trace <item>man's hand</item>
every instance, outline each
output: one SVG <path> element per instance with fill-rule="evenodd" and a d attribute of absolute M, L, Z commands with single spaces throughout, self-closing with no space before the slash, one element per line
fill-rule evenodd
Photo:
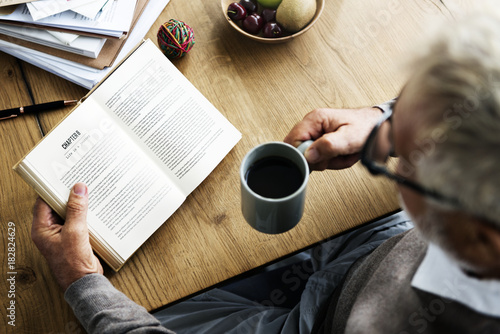
<path fill-rule="evenodd" d="M 347 109 L 316 109 L 306 115 L 303 120 L 296 125 L 285 138 L 284 141 L 296 147 L 302 142 L 311 139 L 315 142 L 309 147 L 305 153 L 306 158 L 312 170 L 339 169 L 348 168 L 358 161 L 360 157 L 360 152 L 370 132 L 382 114 L 381 110 L 377 108 Z"/>
<path fill-rule="evenodd" d="M 50 268 L 53 273 L 56 280 L 63 290 L 66 291 L 70 284 L 87 274 L 94 273 L 103 273 L 103 269 L 99 261 L 92 251 L 89 241 L 89 236 L 86 219 L 88 206 L 88 191 L 86 186 L 82 183 L 77 183 L 73 188 L 70 194 L 67 206 L 66 220 L 63 225 L 62 221 L 41 198 L 38 198 L 34 207 L 34 215 L 32 225 L 32 239 L 37 247 L 48 262 Z"/>

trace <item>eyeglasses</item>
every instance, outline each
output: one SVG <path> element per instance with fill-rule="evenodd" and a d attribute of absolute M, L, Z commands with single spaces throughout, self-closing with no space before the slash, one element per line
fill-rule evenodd
<path fill-rule="evenodd" d="M 411 189 L 423 195 L 455 206 L 459 205 L 457 200 L 441 194 L 433 190 L 427 188 L 413 181 L 402 175 L 405 171 L 409 173 L 412 171 L 409 165 L 401 167 L 396 171 L 398 163 L 394 158 L 394 147 L 392 133 L 392 111 L 384 111 L 384 114 L 369 135 L 361 152 L 361 163 L 374 175 L 383 175 L 394 181 Z"/>

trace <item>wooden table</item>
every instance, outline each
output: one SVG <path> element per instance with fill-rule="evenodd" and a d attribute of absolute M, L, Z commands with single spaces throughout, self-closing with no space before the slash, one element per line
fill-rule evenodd
<path fill-rule="evenodd" d="M 245 153 L 257 144 L 274 140 L 282 140 L 294 124 L 315 107 L 347 108 L 372 105 L 396 96 L 405 80 L 404 62 L 424 35 L 422 31 L 435 19 L 452 19 L 459 9 L 450 5 L 466 8 L 470 2 L 423 0 L 328 0 L 322 16 L 311 30 L 292 42 L 276 45 L 259 44 L 242 37 L 225 22 L 218 0 L 172 0 L 146 36 L 156 41 L 155 34 L 159 25 L 171 18 L 183 20 L 193 27 L 196 37 L 195 47 L 188 56 L 173 63 L 243 134 L 242 140 L 182 206 L 140 249 L 117 274 L 107 269 L 105 273 L 116 287 L 149 310 L 185 298 L 252 269 L 277 260 L 335 235 L 398 209 L 394 186 L 384 179 L 371 177 L 359 163 L 349 170 L 312 173 L 309 186 L 304 217 L 298 226 L 290 232 L 275 236 L 258 233 L 246 224 L 240 212 L 238 168 Z M 19 333 L 77 333 L 83 331 L 53 280 L 46 263 L 30 239 L 32 208 L 36 195 L 10 168 L 42 137 L 41 130 L 47 132 L 68 112 L 70 108 L 39 115 L 39 124 L 33 115 L 0 122 L 1 149 L 0 218 L 2 251 L 7 254 L 9 221 L 15 224 L 15 298 L 6 298 L 10 289 L 7 256 L 2 257 L 1 281 L 2 307 L 6 311 L 10 300 L 15 300 L 16 327 L 7 326 L 6 316 L 2 316 L 2 328 Z M 61 99 L 78 99 L 86 94 L 86 90 L 0 52 L 0 109 Z"/>

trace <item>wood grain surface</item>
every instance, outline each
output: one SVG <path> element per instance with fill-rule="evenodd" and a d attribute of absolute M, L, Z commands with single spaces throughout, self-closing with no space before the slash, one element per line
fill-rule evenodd
<path fill-rule="evenodd" d="M 269 141 L 281 141 L 292 127 L 308 112 L 318 107 L 351 108 L 372 105 L 396 97 L 406 79 L 405 64 L 427 35 L 424 31 L 436 21 L 452 20 L 473 1 L 404 0 L 328 0 L 321 18 L 307 33 L 288 43 L 272 45 L 251 41 L 233 30 L 222 15 L 219 0 L 171 0 L 146 36 L 156 42 L 156 32 L 160 24 L 172 18 L 184 21 L 195 30 L 196 45 L 187 56 L 173 62 L 179 69 L 243 134 L 243 138 L 208 178 L 187 199 L 181 207 L 139 250 L 117 274 L 106 268 L 105 274 L 118 289 L 149 310 L 183 299 L 253 269 L 274 261 L 398 209 L 394 185 L 383 179 L 371 177 L 359 163 L 346 171 L 313 172 L 310 178 L 304 217 L 297 227 L 286 233 L 274 236 L 257 233 L 246 224 L 240 212 L 238 167 L 246 152 L 258 144 Z M 54 281 L 45 261 L 31 241 L 32 206 L 37 195 L 12 170 L 12 166 L 29 151 L 42 136 L 39 125 L 46 133 L 69 112 L 68 108 L 39 115 L 39 121 L 32 115 L 0 122 L 1 177 L 0 190 L 0 225 L 2 250 L 7 255 L 9 222 L 15 223 L 15 328 L 7 324 L 8 317 L 3 316 L 0 325 L 10 333 L 84 333 Z M 79 99 L 88 91 L 0 52 L 0 109 L 61 99 Z M 0 290 L 3 311 L 9 306 L 8 258 L 5 254 L 2 258 Z"/>

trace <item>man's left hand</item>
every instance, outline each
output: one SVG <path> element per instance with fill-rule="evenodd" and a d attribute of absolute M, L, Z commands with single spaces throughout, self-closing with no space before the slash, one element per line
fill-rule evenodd
<path fill-rule="evenodd" d="M 37 247 L 48 262 L 50 268 L 56 280 L 65 292 L 71 283 L 88 274 L 95 273 L 103 274 L 103 269 L 99 261 L 93 252 L 89 240 L 89 234 L 86 220 L 88 207 L 88 190 L 84 183 L 77 183 L 71 191 L 67 206 L 66 220 L 64 223 L 41 198 L 37 199 L 34 208 L 31 237 Z"/>

